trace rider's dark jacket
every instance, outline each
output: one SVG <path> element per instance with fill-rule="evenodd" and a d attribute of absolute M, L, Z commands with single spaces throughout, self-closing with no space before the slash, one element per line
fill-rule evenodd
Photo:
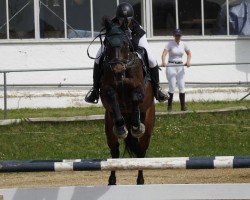
<path fill-rule="evenodd" d="M 131 24 L 130 22 L 129 28 L 131 31 L 132 40 L 131 41 L 135 50 L 139 49 L 138 48 L 139 41 L 141 37 L 145 34 L 147 33 L 142 29 L 142 28 L 138 22 L 134 19 L 132 19 Z M 117 18 L 112 19 L 113 22 L 115 23 L 119 23 Z"/>

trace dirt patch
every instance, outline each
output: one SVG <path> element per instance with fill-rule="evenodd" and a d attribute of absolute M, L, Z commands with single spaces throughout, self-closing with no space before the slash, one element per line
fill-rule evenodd
<path fill-rule="evenodd" d="M 42 172 L 38 173 L 4 173 L 0 174 L 0 188 L 28 187 L 70 186 L 76 186 L 83 185 L 87 186 L 92 185 L 107 185 L 108 178 L 109 176 L 109 172 Z M 212 183 L 250 183 L 250 169 L 214 169 L 210 170 L 160 170 L 162 171 L 154 170 L 145 170 L 144 172 L 145 184 L 185 184 Z M 124 185 L 135 184 L 137 175 L 137 171 L 131 171 L 117 171 L 117 184 Z"/>

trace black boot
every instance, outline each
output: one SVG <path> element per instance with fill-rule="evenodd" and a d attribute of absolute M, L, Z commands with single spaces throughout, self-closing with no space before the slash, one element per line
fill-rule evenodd
<path fill-rule="evenodd" d="M 179 93 L 180 104 L 181 106 L 181 111 L 187 111 L 188 110 L 185 105 L 185 93 Z"/>
<path fill-rule="evenodd" d="M 99 97 L 100 82 L 101 74 L 101 70 L 99 66 L 100 65 L 96 63 L 94 64 L 93 77 L 93 86 L 91 90 L 89 91 L 85 97 L 85 101 L 89 103 L 94 103 L 94 104 L 98 103 Z"/>
<path fill-rule="evenodd" d="M 169 92 L 168 94 L 169 94 L 168 104 L 167 107 L 167 111 L 170 112 L 172 111 L 172 107 L 173 97 L 174 94 Z"/>
<path fill-rule="evenodd" d="M 158 66 L 157 66 L 153 68 L 149 68 L 152 86 L 153 87 L 154 95 L 157 101 L 158 100 L 159 102 L 163 102 L 167 100 L 168 98 L 168 96 L 162 92 L 160 87 L 159 84 L 159 71 Z"/>

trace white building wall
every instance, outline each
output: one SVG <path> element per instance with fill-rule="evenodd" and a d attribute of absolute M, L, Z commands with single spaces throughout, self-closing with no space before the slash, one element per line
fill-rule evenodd
<path fill-rule="evenodd" d="M 26 40 L 24 41 L 12 41 L 0 42 L 0 70 L 5 69 L 40 68 L 93 67 L 93 61 L 89 59 L 86 52 L 90 41 L 76 40 L 50 40 L 32 41 Z M 209 37 L 208 39 L 205 38 L 201 39 L 183 38 L 188 44 L 192 53 L 192 63 L 212 63 L 235 62 L 250 62 L 250 38 L 213 38 Z M 250 77 L 250 65 L 239 65 L 237 66 L 194 66 L 186 70 L 186 81 L 191 82 L 228 82 L 249 81 Z M 92 70 L 86 71 L 76 71 L 52 72 L 12 73 L 8 74 L 8 84 L 25 84 L 48 83 L 92 83 Z M 152 49 L 159 64 L 161 63 L 161 54 L 166 42 L 172 38 L 168 38 L 168 40 L 156 39 L 149 39 L 149 42 Z M 90 52 L 93 57 L 100 46 L 98 43 L 94 43 Z M 164 72 L 166 70 L 162 70 L 161 75 L 161 82 L 167 82 Z M 2 75 L 0 78 L 0 85 L 3 81 Z"/>
<path fill-rule="evenodd" d="M 93 60 L 89 59 L 86 52 L 90 41 L 78 40 L 46 40 L 36 41 L 32 40 L 14 41 L 0 41 L 0 70 L 7 69 L 61 68 L 86 67 L 93 67 Z M 75 107 L 89 105 L 84 101 L 84 97 L 87 91 L 80 88 L 60 88 L 54 87 L 36 89 L 28 88 L 11 88 L 8 88 L 8 109 L 26 108 L 67 107 Z M 188 44 L 192 53 L 192 63 L 206 63 L 245 62 L 250 63 L 250 38 L 236 38 L 232 37 L 222 38 L 199 38 L 183 38 Z M 7 84 L 92 84 L 92 69 L 85 71 L 71 71 L 49 72 L 33 72 L 11 73 L 7 73 Z M 186 81 L 191 82 L 249 82 L 250 78 L 250 65 L 231 66 L 194 66 L 186 70 Z M 250 90 L 246 88 L 193 88 L 187 87 L 187 101 L 222 100 L 234 100 L 242 98 Z M 155 38 L 153 39 L 148 39 L 159 65 L 161 62 L 161 54 L 165 45 L 171 38 L 166 39 Z M 94 42 L 90 52 L 94 57 L 100 45 Z M 0 88 L 0 109 L 3 109 L 3 90 Z M 161 72 L 161 82 L 167 82 L 165 74 L 165 68 Z M 3 77 L 0 73 L 0 84 L 3 85 Z M 178 101 L 178 95 L 175 95 L 174 99 Z"/>

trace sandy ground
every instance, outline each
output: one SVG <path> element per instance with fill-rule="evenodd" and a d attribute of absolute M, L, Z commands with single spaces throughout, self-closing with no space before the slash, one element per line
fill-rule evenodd
<path fill-rule="evenodd" d="M 0 173 L 0 188 L 28 187 L 40 187 L 59 186 L 100 185 L 107 185 L 108 178 L 109 176 L 109 172 L 41 172 L 37 173 Z M 192 183 L 196 184 L 201 183 L 250 183 L 250 169 L 213 169 L 209 170 L 148 170 L 144 171 L 145 184 L 187 184 Z M 117 184 L 122 185 L 135 184 L 136 181 L 137 171 L 117 171 Z"/>

